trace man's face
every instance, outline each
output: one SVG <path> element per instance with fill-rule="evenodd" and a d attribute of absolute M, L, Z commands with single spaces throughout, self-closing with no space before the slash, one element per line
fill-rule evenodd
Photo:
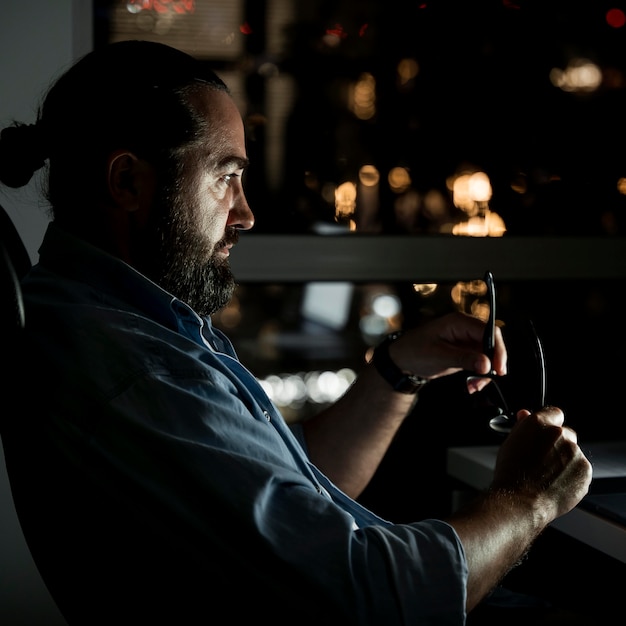
<path fill-rule="evenodd" d="M 145 270 L 147 275 L 165 289 L 188 304 L 200 315 L 211 315 L 228 303 L 233 293 L 235 282 L 228 263 L 229 250 L 238 240 L 239 230 L 252 228 L 254 217 L 246 201 L 242 186 L 242 173 L 247 164 L 244 129 L 240 114 L 230 96 L 223 92 L 204 87 L 191 94 L 190 100 L 197 113 L 208 122 L 203 127 L 200 140 L 185 148 L 180 157 L 179 171 L 162 185 L 151 213 L 154 217 L 148 226 L 149 269 Z"/>

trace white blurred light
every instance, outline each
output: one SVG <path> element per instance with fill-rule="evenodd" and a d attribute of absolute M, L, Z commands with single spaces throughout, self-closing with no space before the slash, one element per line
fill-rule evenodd
<path fill-rule="evenodd" d="M 602 70 L 595 64 L 588 59 L 578 58 L 571 61 L 565 69 L 553 68 L 550 73 L 550 79 L 553 85 L 567 92 L 588 92 L 595 91 L 602 84 Z"/>
<path fill-rule="evenodd" d="M 394 295 L 388 294 L 381 294 L 376 296 L 375 296 L 372 302 L 372 309 L 375 314 L 381 316 L 379 317 L 388 318 L 393 317 L 399 313 L 401 309 L 401 304 L 399 298 Z"/>
<path fill-rule="evenodd" d="M 356 378 L 356 372 L 349 368 L 343 368 L 336 372 L 330 371 L 321 372 L 317 371 L 293 374 L 270 375 L 258 381 L 270 398 L 274 402 L 280 407 L 300 408 L 307 402 L 318 404 L 332 403 L 342 396 Z"/>
<path fill-rule="evenodd" d="M 362 334 L 366 337 L 376 337 L 381 336 L 387 332 L 389 328 L 389 325 L 386 319 L 378 315 L 372 314 L 368 314 L 361 317 L 359 323 L 359 328 Z"/>

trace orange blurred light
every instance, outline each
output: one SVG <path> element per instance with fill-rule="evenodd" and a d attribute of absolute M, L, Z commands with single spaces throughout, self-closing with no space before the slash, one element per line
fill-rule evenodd
<path fill-rule="evenodd" d="M 358 80 L 351 89 L 349 97 L 349 106 L 356 117 L 364 120 L 371 119 L 376 114 L 376 83 L 372 74 L 365 73 L 360 76 Z"/>
<path fill-rule="evenodd" d="M 506 227 L 500 215 L 490 210 L 486 210 L 483 216 L 473 216 L 466 220 L 455 224 L 452 229 L 452 234 L 459 236 L 482 237 L 502 237 L 506 231 Z"/>
<path fill-rule="evenodd" d="M 411 58 L 406 58 L 401 60 L 398 64 L 397 69 L 397 73 L 401 84 L 406 84 L 415 78 L 419 72 L 419 64 L 415 59 Z"/>
<path fill-rule="evenodd" d="M 409 172 L 406 168 L 398 166 L 391 169 L 388 175 L 388 182 L 391 189 L 394 193 L 401 193 L 407 190 L 411 184 L 411 178 Z"/>
<path fill-rule="evenodd" d="M 355 211 L 357 190 L 355 184 L 351 182 L 344 182 L 335 189 L 335 216 L 337 220 L 345 220 L 351 217 Z"/>
<path fill-rule="evenodd" d="M 358 174 L 359 181 L 366 187 L 372 187 L 378 184 L 380 179 L 380 174 L 377 168 L 374 165 L 368 164 L 362 166 L 359 171 Z"/>

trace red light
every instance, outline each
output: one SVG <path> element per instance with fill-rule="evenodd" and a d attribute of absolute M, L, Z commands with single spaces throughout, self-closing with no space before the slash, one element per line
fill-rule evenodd
<path fill-rule="evenodd" d="M 619 28 L 623 27 L 626 22 L 626 16 L 622 10 L 617 8 L 613 8 L 608 10 L 605 16 L 606 21 L 608 25 L 614 28 Z"/>
<path fill-rule="evenodd" d="M 139 6 L 141 10 L 151 10 L 157 13 L 165 13 L 171 11 L 179 14 L 195 12 L 195 0 L 129 0 L 127 4 Z"/>
<path fill-rule="evenodd" d="M 326 32 L 327 35 L 332 35 L 337 37 L 340 39 L 344 39 L 347 37 L 347 33 L 344 31 L 343 26 L 339 24 L 335 24 L 335 27 L 331 29 L 327 29 Z"/>

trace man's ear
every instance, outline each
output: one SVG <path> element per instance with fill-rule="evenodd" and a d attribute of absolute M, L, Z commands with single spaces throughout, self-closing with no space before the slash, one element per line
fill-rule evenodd
<path fill-rule="evenodd" d="M 107 182 L 109 194 L 116 205 L 123 210 L 131 212 L 139 209 L 141 205 L 141 192 L 144 191 L 145 182 L 144 178 L 146 173 L 145 169 L 146 165 L 133 153 L 127 150 L 119 150 L 110 154 L 107 161 Z"/>

